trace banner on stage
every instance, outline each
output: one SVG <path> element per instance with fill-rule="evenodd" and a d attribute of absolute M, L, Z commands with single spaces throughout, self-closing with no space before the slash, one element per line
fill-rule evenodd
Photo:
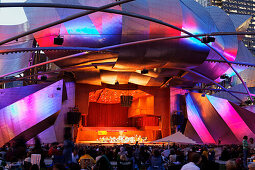
<path fill-rule="evenodd" d="M 98 131 L 98 135 L 107 135 L 107 131 Z"/>

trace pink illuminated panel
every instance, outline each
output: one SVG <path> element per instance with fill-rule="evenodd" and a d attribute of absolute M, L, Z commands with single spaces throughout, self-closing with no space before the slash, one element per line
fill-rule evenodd
<path fill-rule="evenodd" d="M 203 142 L 204 143 L 215 143 L 215 141 L 209 132 L 201 118 L 199 112 L 195 106 L 195 105 L 192 99 L 190 94 L 187 94 L 186 99 L 187 111 L 188 119 L 201 139 Z"/>
<path fill-rule="evenodd" d="M 1 121 L 0 122 L 0 146 L 4 144 L 19 134 L 35 125 L 41 121 L 47 118 L 61 109 L 62 97 L 63 81 L 61 80 L 30 95 L 8 106 L 1 109 L 0 114 Z M 56 88 L 60 87 L 60 89 Z"/>
<path fill-rule="evenodd" d="M 249 137 L 253 137 L 255 136 L 254 134 L 249 128 L 246 124 L 233 107 L 226 99 L 223 99 L 207 95 L 208 100 L 209 100 L 218 113 L 222 118 L 234 134 L 240 142 L 241 140 L 242 142 L 243 136 L 247 135 Z"/>

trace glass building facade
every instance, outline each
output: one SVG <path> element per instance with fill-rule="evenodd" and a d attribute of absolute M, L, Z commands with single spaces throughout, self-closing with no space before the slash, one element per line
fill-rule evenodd
<path fill-rule="evenodd" d="M 250 32 L 254 32 L 255 30 L 255 0 L 211 0 L 211 5 L 217 6 L 221 8 L 226 12 L 230 14 L 237 14 L 248 15 L 252 16 L 251 22 L 247 31 Z M 244 43 L 247 48 L 255 55 L 255 35 L 246 35 L 243 40 Z"/>
<path fill-rule="evenodd" d="M 206 6 L 210 6 L 211 4 L 211 0 L 194 0 L 199 3 L 203 6 L 206 7 Z"/>

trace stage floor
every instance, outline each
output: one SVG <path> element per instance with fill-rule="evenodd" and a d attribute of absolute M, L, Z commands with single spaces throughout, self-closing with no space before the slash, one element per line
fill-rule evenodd
<path fill-rule="evenodd" d="M 152 141 L 156 140 L 156 134 L 154 128 L 158 130 L 158 127 L 154 127 L 147 129 L 139 129 L 135 127 L 80 127 L 78 131 L 77 139 L 77 143 L 86 143 L 91 144 L 89 143 L 98 144 L 127 144 L 135 144 L 137 140 L 140 143 L 149 143 L 147 142 Z"/>

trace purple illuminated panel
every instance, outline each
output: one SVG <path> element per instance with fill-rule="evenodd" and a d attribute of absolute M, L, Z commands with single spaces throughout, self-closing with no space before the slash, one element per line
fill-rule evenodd
<path fill-rule="evenodd" d="M 188 119 L 201 139 L 203 142 L 204 143 L 215 143 L 215 141 L 209 132 L 201 118 L 199 112 L 195 106 L 195 104 L 192 99 L 190 94 L 188 94 L 186 95 L 186 99 L 187 111 Z"/>
<path fill-rule="evenodd" d="M 209 100 L 218 113 L 229 127 L 239 141 L 242 141 L 243 137 L 244 136 L 246 135 L 250 137 L 254 137 L 255 136 L 254 134 L 246 124 L 244 121 L 233 107 L 227 100 L 211 96 L 207 95 L 208 100 Z"/>
<path fill-rule="evenodd" d="M 0 135 L 0 146 L 4 144 L 19 134 L 30 128 L 48 117 L 60 110 L 62 102 L 62 97 L 63 81 L 61 80 L 26 97 L 0 110 L 0 130 L 1 128 Z M 56 88 L 60 87 L 60 89 Z"/>

